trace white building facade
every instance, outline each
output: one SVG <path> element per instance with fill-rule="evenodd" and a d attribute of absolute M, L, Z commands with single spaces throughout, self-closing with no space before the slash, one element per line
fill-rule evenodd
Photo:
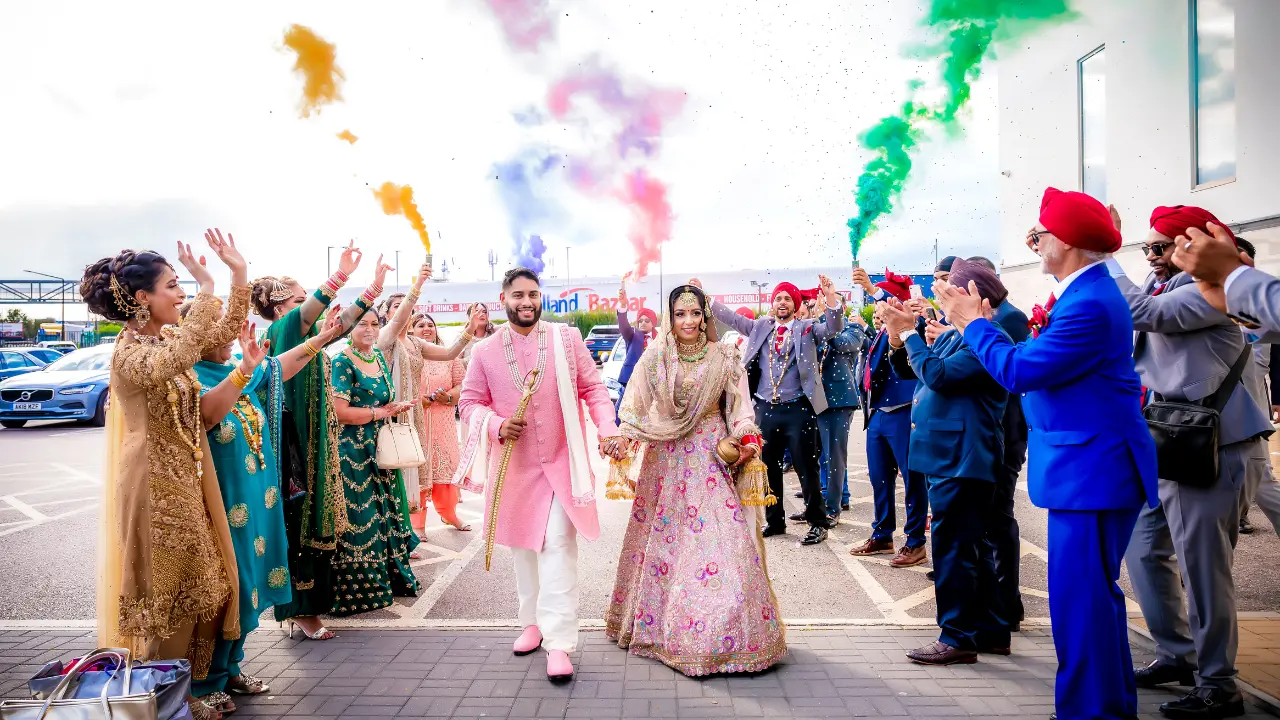
<path fill-rule="evenodd" d="M 1041 274 L 1038 259 L 1023 243 L 1027 230 L 1035 224 L 1044 187 L 1084 191 L 1117 206 L 1123 217 L 1124 248 L 1116 256 L 1137 283 L 1149 272 L 1140 246 L 1148 234 L 1150 212 L 1158 205 L 1195 205 L 1207 209 L 1257 246 L 1260 268 L 1280 274 L 1280 257 L 1273 251 L 1280 243 L 1280 0 L 1075 0 L 1078 20 L 1041 30 L 1002 50 L 998 61 L 1001 189 L 1000 244 L 1004 278 L 1014 302 L 1025 309 L 1045 301 L 1054 281 Z"/>

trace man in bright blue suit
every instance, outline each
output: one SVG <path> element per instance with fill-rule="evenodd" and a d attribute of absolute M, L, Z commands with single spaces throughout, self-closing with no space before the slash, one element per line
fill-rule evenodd
<path fill-rule="evenodd" d="M 1015 346 L 990 320 L 991 308 L 971 284 L 967 294 L 949 285 L 934 285 L 942 307 L 992 377 L 1011 392 L 1021 394 L 1028 427 L 1028 487 L 1032 503 L 1049 510 L 1048 530 L 1050 614 L 1059 665 L 1055 687 L 1057 715 L 1064 720 L 1137 717 L 1137 701 L 1129 648 L 1124 597 L 1117 584 L 1121 561 L 1143 502 L 1153 507 L 1158 502 L 1155 447 L 1139 408 L 1141 388 L 1133 359 L 1133 323 L 1128 304 L 1101 262 L 1122 243 L 1106 207 L 1088 195 L 1047 188 L 1042 202 L 1039 223 L 1028 234 L 1027 245 L 1041 256 L 1043 270 L 1059 280 L 1045 307 L 1032 312 L 1033 339 Z"/>

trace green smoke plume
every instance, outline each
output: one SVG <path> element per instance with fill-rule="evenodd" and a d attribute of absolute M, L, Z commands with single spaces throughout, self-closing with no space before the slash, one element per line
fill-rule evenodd
<path fill-rule="evenodd" d="M 883 118 L 859 136 L 860 143 L 874 154 L 857 181 L 855 194 L 859 213 L 847 221 L 853 259 L 857 259 L 863 240 L 875 229 L 878 218 L 891 211 L 910 174 L 913 154 L 933 126 L 958 133 L 957 116 L 970 99 L 972 85 L 981 76 L 983 59 L 991 53 L 993 44 L 1019 37 L 1050 22 L 1063 22 L 1075 17 L 1068 0 L 933 0 L 924 24 L 938 40 L 936 44 L 919 49 L 915 54 L 938 59 L 942 98 L 931 105 L 915 99 L 924 82 L 916 78 L 908 84 L 908 99 L 897 114 Z"/>

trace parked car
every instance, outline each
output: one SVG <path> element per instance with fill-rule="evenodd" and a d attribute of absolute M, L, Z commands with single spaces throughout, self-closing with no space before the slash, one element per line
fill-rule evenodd
<path fill-rule="evenodd" d="M 100 345 L 110 345 L 116 343 L 117 335 L 111 335 L 100 338 L 97 344 Z"/>
<path fill-rule="evenodd" d="M 0 425 L 6 428 L 21 428 L 31 420 L 72 420 L 89 421 L 98 426 L 105 425 L 112 346 L 108 345 L 76 350 L 43 367 L 40 371 L 27 373 L 0 382 Z"/>
<path fill-rule="evenodd" d="M 596 325 L 590 331 L 585 339 L 585 343 L 588 350 L 597 364 L 602 364 L 612 351 L 616 342 L 620 337 L 620 328 L 616 325 Z"/>
<path fill-rule="evenodd" d="M 626 341 L 620 337 L 616 341 L 612 350 L 603 364 L 601 372 L 603 381 L 609 393 L 610 399 L 616 402 L 623 388 L 618 381 L 626 355 Z"/>
<path fill-rule="evenodd" d="M 22 347 L 24 348 L 6 347 L 0 350 L 0 380 L 6 379 L 41 370 L 49 362 L 33 352 L 39 348 Z"/>
<path fill-rule="evenodd" d="M 69 341 L 44 341 L 39 343 L 40 347 L 56 351 L 61 354 L 66 354 L 78 349 L 76 343 Z"/>

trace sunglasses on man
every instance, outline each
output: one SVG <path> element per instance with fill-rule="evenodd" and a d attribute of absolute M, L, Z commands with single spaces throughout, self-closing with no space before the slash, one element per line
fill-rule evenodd
<path fill-rule="evenodd" d="M 1173 246 L 1173 243 L 1157 243 L 1155 244 L 1144 244 L 1143 246 L 1144 256 L 1162 257 L 1166 251 Z"/>

